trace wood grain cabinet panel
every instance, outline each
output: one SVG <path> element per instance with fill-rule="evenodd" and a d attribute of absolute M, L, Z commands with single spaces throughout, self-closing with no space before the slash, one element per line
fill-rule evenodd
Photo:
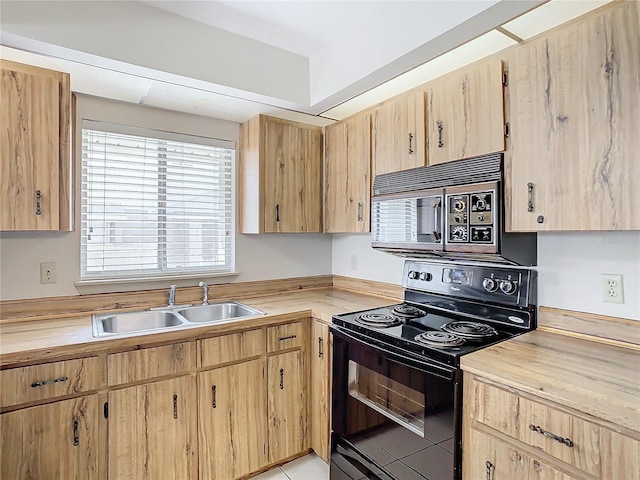
<path fill-rule="evenodd" d="M 164 376 L 183 373 L 195 367 L 195 347 L 192 341 L 170 345 L 148 348 L 134 351 L 108 355 L 108 382 L 110 386 L 152 379 Z"/>
<path fill-rule="evenodd" d="M 326 233 L 361 233 L 370 231 L 371 161 L 371 115 L 367 113 L 325 127 L 325 212 L 324 217 Z"/>
<path fill-rule="evenodd" d="M 0 473 L 1 479 L 84 480 L 99 479 L 99 462 L 98 419 L 99 412 L 97 395 L 88 395 L 82 397 L 24 409 L 0 415 L 0 450 L 2 454 Z"/>
<path fill-rule="evenodd" d="M 329 462 L 330 436 L 331 376 L 331 368 L 332 348 L 328 325 L 318 320 L 313 320 L 311 331 L 310 360 L 310 398 L 311 446 L 316 454 L 326 462 Z"/>
<path fill-rule="evenodd" d="M 267 446 L 268 439 L 267 428 L 267 413 L 265 359 L 259 359 L 219 368 L 198 374 L 199 442 L 199 478 L 215 480 L 228 480 L 238 478 L 258 470 L 268 463 Z"/>
<path fill-rule="evenodd" d="M 240 229 L 241 233 L 278 233 L 322 232 L 322 128 L 261 115 L 240 126 Z"/>
<path fill-rule="evenodd" d="M 276 462 L 300 453 L 307 448 L 307 398 L 304 386 L 304 367 L 301 350 L 289 352 L 268 357 L 268 416 L 269 462 Z"/>
<path fill-rule="evenodd" d="M 516 231 L 567 230 L 640 230 L 640 136 L 637 129 L 640 124 L 640 77 L 637 73 L 640 69 L 640 5 L 636 2 L 617 2 L 609 7 L 515 49 L 509 67 L 509 85 L 511 134 L 509 159 L 511 174 L 507 180 L 511 188 L 511 229 Z"/>
<path fill-rule="evenodd" d="M 270 327 L 267 328 L 267 349 L 268 353 L 277 352 L 283 350 L 302 346 L 305 340 L 304 335 L 305 328 L 301 322 L 296 322 L 287 324 Z"/>
<path fill-rule="evenodd" d="M 198 347 L 200 362 L 199 366 L 203 367 L 219 365 L 224 363 L 238 361 L 264 354 L 266 346 L 264 330 L 259 329 L 240 333 L 204 339 L 198 341 Z"/>
<path fill-rule="evenodd" d="M 501 60 L 494 60 L 490 62 L 478 62 L 472 66 L 460 70 L 431 85 L 428 96 L 428 162 L 431 165 L 505 150 L 504 125 L 504 109 L 502 75 L 503 69 Z"/>
<path fill-rule="evenodd" d="M 0 86 L 0 125 L 0 176 L 2 180 L 1 193 L 2 199 L 11 199 L 0 204 L 0 230 L 72 230 L 72 220 L 70 213 L 70 159 L 69 140 L 70 116 L 70 79 L 68 74 L 0 59 L 0 69 L 2 80 Z"/>
<path fill-rule="evenodd" d="M 372 153 L 372 170 L 373 176 L 423 166 L 427 164 L 426 143 L 426 94 L 422 91 L 418 91 L 399 96 L 384 102 L 373 114 Z"/>
<path fill-rule="evenodd" d="M 95 390 L 106 385 L 106 372 L 104 358 L 90 357 L 81 359 L 62 361 L 0 371 L 0 383 L 2 387 L 0 391 L 1 407 L 3 408 L 65 396 Z"/>
<path fill-rule="evenodd" d="M 196 379 L 192 376 L 183 376 L 176 378 L 112 391 L 108 393 L 109 406 L 108 445 L 109 456 L 108 473 L 110 479 L 152 480 L 163 479 L 198 479 L 196 458 L 197 440 Z"/>

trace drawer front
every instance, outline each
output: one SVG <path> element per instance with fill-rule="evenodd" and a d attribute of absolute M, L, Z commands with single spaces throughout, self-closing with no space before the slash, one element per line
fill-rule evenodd
<path fill-rule="evenodd" d="M 199 367 L 214 366 L 219 364 L 242 360 L 261 355 L 265 352 L 265 338 L 263 329 L 250 331 L 210 338 L 198 341 L 198 346 L 200 362 Z"/>
<path fill-rule="evenodd" d="M 267 351 L 270 353 L 301 346 L 303 342 L 304 329 L 301 322 L 292 323 L 267 328 Z"/>
<path fill-rule="evenodd" d="M 471 386 L 473 402 L 471 408 L 471 415 L 475 420 L 536 448 L 562 461 L 599 478 L 638 478 L 640 463 L 640 442 L 574 415 L 553 406 L 526 398 L 478 380 L 474 379 Z"/>
<path fill-rule="evenodd" d="M 195 368 L 195 349 L 192 342 L 185 342 L 176 344 L 108 355 L 108 382 L 109 386 L 117 385 L 185 372 Z"/>
<path fill-rule="evenodd" d="M 106 370 L 103 358 L 93 357 L 63 361 L 0 371 L 0 389 L 1 407 L 7 407 L 94 390 L 104 386 L 106 382 Z"/>

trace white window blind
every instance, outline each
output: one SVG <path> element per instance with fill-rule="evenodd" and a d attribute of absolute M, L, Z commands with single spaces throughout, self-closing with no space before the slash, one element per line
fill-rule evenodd
<path fill-rule="evenodd" d="M 185 273 L 224 273 L 233 270 L 233 185 L 235 146 L 232 142 L 134 128 L 85 120 L 82 128 L 81 279 L 144 277 Z"/>

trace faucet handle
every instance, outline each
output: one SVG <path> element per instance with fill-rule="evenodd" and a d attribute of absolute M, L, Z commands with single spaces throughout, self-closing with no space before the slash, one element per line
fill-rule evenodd
<path fill-rule="evenodd" d="M 168 300 L 168 306 L 175 306 L 176 292 L 177 285 L 173 284 L 171 284 L 169 289 Z"/>
<path fill-rule="evenodd" d="M 203 305 L 208 305 L 208 284 L 202 281 L 200 281 L 198 285 L 203 288 Z"/>

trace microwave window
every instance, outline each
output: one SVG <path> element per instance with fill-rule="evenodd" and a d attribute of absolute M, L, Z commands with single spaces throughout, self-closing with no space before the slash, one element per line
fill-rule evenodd
<path fill-rule="evenodd" d="M 441 243 L 441 231 L 442 217 L 440 196 L 418 198 L 381 200 L 372 202 L 372 241 L 381 243 L 396 244 Z"/>

